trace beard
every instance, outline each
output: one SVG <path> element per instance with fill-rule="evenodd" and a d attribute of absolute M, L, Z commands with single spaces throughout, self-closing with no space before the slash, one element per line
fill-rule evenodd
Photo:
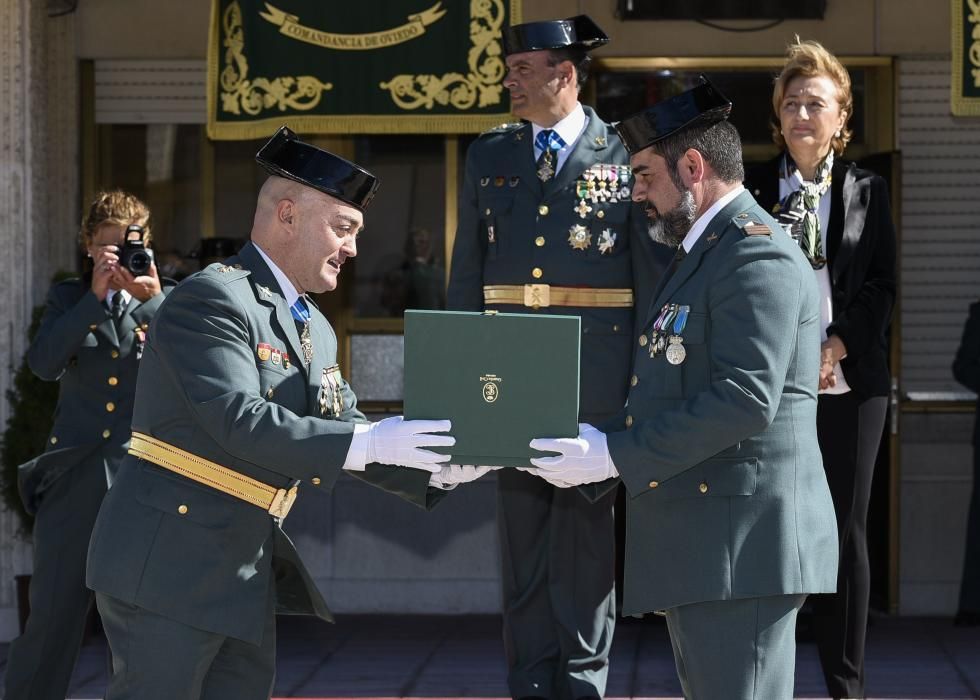
<path fill-rule="evenodd" d="M 654 241 L 675 249 L 680 245 L 693 225 L 696 218 L 696 205 L 691 190 L 683 189 L 680 194 L 680 201 L 676 207 L 664 213 L 657 212 L 657 216 L 648 225 L 648 233 Z M 647 212 L 656 211 L 652 204 L 648 203 L 646 207 Z"/>

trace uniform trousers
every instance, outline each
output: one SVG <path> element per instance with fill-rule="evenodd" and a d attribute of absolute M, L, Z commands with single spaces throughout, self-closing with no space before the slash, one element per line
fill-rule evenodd
<path fill-rule="evenodd" d="M 503 636 L 508 668 L 508 686 L 513 697 L 534 696 L 552 698 L 600 696 L 604 695 L 615 620 L 615 552 L 613 510 L 616 490 L 592 504 L 574 488 L 555 488 L 540 478 L 512 468 L 498 469 L 498 524 L 502 562 Z"/>
<path fill-rule="evenodd" d="M 852 391 L 841 395 L 821 394 L 818 399 L 817 428 L 823 462 L 837 517 L 840 551 L 837 593 L 811 596 L 812 622 L 828 692 L 834 698 L 864 698 L 864 659 L 870 592 L 870 572 L 867 542 L 867 520 L 874 468 L 887 412 L 887 398 L 882 396 L 861 399 Z"/>
<path fill-rule="evenodd" d="M 958 609 L 961 612 L 980 614 L 980 440 L 975 440 L 973 451 L 973 483 L 967 523 L 964 562 Z"/>
<path fill-rule="evenodd" d="M 807 596 L 799 594 L 704 602 L 680 606 L 666 610 L 666 617 L 678 675 L 686 700 L 792 700 L 795 676 L 795 631 L 797 614 Z"/>
<path fill-rule="evenodd" d="M 273 597 L 270 593 L 262 642 L 258 645 L 195 628 L 102 593 L 96 593 L 96 599 L 112 654 L 112 673 L 106 693 L 105 700 L 240 700 L 268 700 L 272 694 L 276 667 L 276 629 Z"/>
<path fill-rule="evenodd" d="M 33 527 L 34 560 L 29 594 L 30 614 L 23 634 L 12 642 L 8 653 L 4 697 L 8 700 L 63 700 L 67 695 L 72 673 L 78 657 L 93 596 L 85 584 L 85 577 L 88 543 L 106 488 L 106 462 L 97 454 L 73 466 L 44 492 L 39 504 Z"/>

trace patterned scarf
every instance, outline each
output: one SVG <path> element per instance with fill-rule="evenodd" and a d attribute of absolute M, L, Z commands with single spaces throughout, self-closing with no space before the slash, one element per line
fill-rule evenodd
<path fill-rule="evenodd" d="M 827 262 L 822 253 L 823 248 L 822 243 L 818 210 L 821 197 L 827 192 L 831 185 L 831 173 L 834 160 L 832 149 L 826 157 L 817 167 L 813 182 L 803 179 L 789 153 L 785 154 L 780 170 L 780 177 L 788 182 L 792 182 L 794 176 L 798 176 L 802 184 L 774 207 L 773 214 L 784 228 L 798 243 L 814 269 L 822 269 Z"/>

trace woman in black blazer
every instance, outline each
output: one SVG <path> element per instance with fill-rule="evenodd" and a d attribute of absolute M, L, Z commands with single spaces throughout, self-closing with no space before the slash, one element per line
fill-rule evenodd
<path fill-rule="evenodd" d="M 886 183 L 882 178 L 840 158 L 852 134 L 846 126 L 854 108 L 848 73 L 836 58 L 816 42 L 797 42 L 788 49 L 787 60 L 773 87 L 774 139 L 783 151 L 775 160 L 747 170 L 745 185 L 797 241 L 813 267 L 821 293 L 822 336 L 817 427 L 825 470 L 835 504 L 840 541 L 840 562 L 837 594 L 812 597 L 813 623 L 828 691 L 833 698 L 864 698 L 864 652 L 870 590 L 866 524 L 874 465 L 885 422 L 890 381 L 885 337 L 895 297 L 895 237 Z"/>

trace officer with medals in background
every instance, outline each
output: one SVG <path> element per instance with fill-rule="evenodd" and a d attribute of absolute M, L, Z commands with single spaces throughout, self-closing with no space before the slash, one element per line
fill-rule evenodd
<path fill-rule="evenodd" d="M 781 700 L 793 698 L 796 615 L 807 594 L 835 590 L 838 552 L 835 514 L 818 447 L 816 428 L 820 319 L 817 285 L 801 249 L 742 187 L 743 170 L 740 138 L 727 119 L 732 104 L 707 81 L 616 125 L 630 154 L 635 180 L 633 199 L 646 205 L 653 234 L 678 250 L 677 263 L 655 292 L 650 311 L 636 335 L 634 371 L 626 409 L 602 431 L 584 424 L 578 438 L 533 440 L 530 447 L 561 452 L 559 456 L 533 459 L 539 474 L 558 484 L 589 484 L 597 496 L 621 480 L 629 494 L 623 613 L 632 614 L 665 610 L 679 678 L 686 698 Z"/>
<path fill-rule="evenodd" d="M 631 173 L 627 155 L 612 128 L 578 100 L 591 60 L 588 52 L 609 42 L 607 35 L 586 15 L 571 18 L 514 25 L 502 33 L 508 71 L 503 83 L 510 93 L 512 112 L 524 121 L 499 127 L 479 136 L 467 154 L 446 306 L 454 310 L 577 315 L 581 317 L 581 420 L 601 421 L 622 409 L 628 387 L 635 302 L 643 309 L 662 266 L 648 236 L 642 211 L 630 202 Z M 508 684 L 514 698 L 600 697 L 604 692 L 615 617 L 613 493 L 593 504 L 577 492 L 562 490 L 517 469 L 500 469 L 498 474 L 498 520 L 502 567 L 504 644 L 509 669 Z"/>
<path fill-rule="evenodd" d="M 4 698 L 19 700 L 66 697 L 93 598 L 85 583 L 85 563 L 89 537 L 103 498 L 126 453 L 137 375 L 148 325 L 174 283 L 158 275 L 149 247 L 151 242 L 150 211 L 138 197 L 118 189 L 98 192 L 82 221 L 78 240 L 92 264 L 82 277 L 56 282 L 49 291 L 41 324 L 26 354 L 29 367 L 40 379 L 59 382 L 58 402 L 45 453 L 18 468 L 18 488 L 27 511 L 35 515 L 32 536 L 34 553 L 30 592 L 30 613 L 24 633 L 12 642 L 7 660 Z"/>
<path fill-rule="evenodd" d="M 94 590 L 114 661 L 106 699 L 265 699 L 271 694 L 275 670 L 275 613 L 309 614 L 330 620 L 330 612 L 295 549 L 280 527 L 295 497 L 299 480 L 328 491 L 343 470 L 423 506 L 435 502 L 428 482 L 442 484 L 460 470 L 440 464 L 449 458 L 423 448 L 453 445 L 451 436 L 427 434 L 450 430 L 449 421 L 404 421 L 400 415 L 370 424 L 357 409 L 356 398 L 337 366 L 337 336 L 307 295 L 335 289 L 343 263 L 355 255 L 365 209 L 379 186 L 375 177 L 359 166 L 302 142 L 284 126 L 259 152 L 256 159 L 271 175 L 260 190 L 250 241 L 237 255 L 189 277 L 174 289 L 152 323 L 137 386 L 130 453 L 104 502 L 92 535 L 88 563 L 88 584 Z"/>

